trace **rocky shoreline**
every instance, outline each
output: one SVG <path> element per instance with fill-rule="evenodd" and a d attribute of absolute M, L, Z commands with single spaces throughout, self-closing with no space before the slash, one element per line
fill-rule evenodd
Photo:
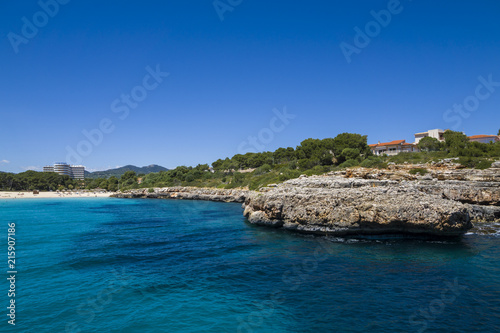
<path fill-rule="evenodd" d="M 246 190 L 230 189 L 200 188 L 194 187 L 167 187 L 163 188 L 155 188 L 153 193 L 146 189 L 129 190 L 129 191 L 114 194 L 110 197 L 123 198 L 139 198 L 162 199 L 174 199 L 197 200 L 203 200 L 221 202 L 232 202 L 243 203 L 251 191 Z"/>
<path fill-rule="evenodd" d="M 393 234 L 421 234 L 441 236 L 457 236 L 465 233 L 479 223 L 500 221 L 500 165 L 496 162 L 492 168 L 485 170 L 462 169 L 454 163 L 427 165 L 394 165 L 386 169 L 376 169 L 354 168 L 319 176 L 305 176 L 255 191 L 244 190 L 185 187 L 155 188 L 151 194 L 147 189 L 133 190 L 112 195 L 119 198 L 154 198 L 200 200 L 243 203 L 244 213 L 250 223 L 254 224 L 306 233 L 328 235 Z M 413 168 L 426 168 L 429 172 L 422 176 L 409 173 Z"/>

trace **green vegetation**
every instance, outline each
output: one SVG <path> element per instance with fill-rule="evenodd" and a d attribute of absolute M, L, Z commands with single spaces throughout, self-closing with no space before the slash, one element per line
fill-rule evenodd
<path fill-rule="evenodd" d="M 500 158 L 500 142 L 492 143 L 483 143 L 470 141 L 466 134 L 449 130 L 444 133 L 445 142 L 440 142 L 433 138 L 423 138 L 418 145 L 422 152 L 416 153 L 401 153 L 395 156 L 386 157 L 386 162 L 402 163 L 406 162 L 413 163 L 425 163 L 433 161 L 437 161 L 448 158 L 458 158 L 458 163 L 468 168 L 484 169 L 489 168 L 494 160 Z"/>
<path fill-rule="evenodd" d="M 48 191 L 53 190 L 78 188 L 83 185 L 82 181 L 72 179 L 68 176 L 63 176 L 56 173 L 49 172 L 43 173 L 44 172 L 28 171 L 17 174 L 9 173 L 0 173 L 0 190 L 9 191 L 19 191 L 23 190 L 27 191 L 36 190 Z"/>
<path fill-rule="evenodd" d="M 366 159 L 360 164 L 361 167 L 370 168 L 387 168 L 387 163 L 384 158 L 375 156 L 371 155 L 373 156 L 370 156 Z"/>
<path fill-rule="evenodd" d="M 465 157 L 460 157 L 458 161 L 459 163 L 465 167 L 469 168 L 482 169 L 486 169 L 490 167 L 491 167 L 493 161 L 484 158 L 480 158 L 467 156 Z"/>
<path fill-rule="evenodd" d="M 424 175 L 430 172 L 427 169 L 423 168 L 414 168 L 410 170 L 409 173 L 414 175 L 418 174 L 423 176 Z"/>
<path fill-rule="evenodd" d="M 449 153 L 454 156 L 468 156 L 467 152 L 471 152 L 472 144 L 475 142 L 470 142 L 469 138 L 465 134 L 458 132 L 447 130 L 444 134 L 445 142 L 444 146 Z"/>
<path fill-rule="evenodd" d="M 446 131 L 444 135 L 447 142 L 443 143 L 431 138 L 424 138 L 418 143 L 422 152 L 414 153 L 403 153 L 393 156 L 373 156 L 367 143 L 367 137 L 358 134 L 342 133 L 334 138 L 318 139 L 306 139 L 297 147 L 280 148 L 273 152 L 237 154 L 230 158 L 220 159 L 210 164 L 200 164 L 195 167 L 180 166 L 172 170 L 166 170 L 144 174 L 129 169 L 119 176 L 108 176 L 100 178 L 88 179 L 84 182 L 70 179 L 66 176 L 60 176 L 54 173 L 42 173 L 31 171 L 18 174 L 0 173 L 0 190 L 56 190 L 85 188 L 90 190 L 101 189 L 112 191 L 144 188 L 151 192 L 154 187 L 188 186 L 225 188 L 227 189 L 245 187 L 254 189 L 306 175 L 317 175 L 349 167 L 386 168 L 390 161 L 397 164 L 407 162 L 415 164 L 442 160 L 448 158 L 458 158 L 458 162 L 469 168 L 484 169 L 490 167 L 493 160 L 500 158 L 500 142 L 487 144 L 469 141 L 468 137 L 459 132 Z M 411 173 L 423 175 L 429 171 L 425 169 L 412 169 Z"/>
<path fill-rule="evenodd" d="M 441 150 L 444 146 L 444 144 L 440 142 L 440 141 L 434 138 L 430 137 L 423 137 L 419 142 L 417 146 L 422 151 L 437 151 Z"/>
<path fill-rule="evenodd" d="M 251 189 L 257 189 L 269 184 L 281 182 L 298 177 L 302 174 L 311 175 L 321 174 L 348 166 L 357 166 L 368 160 L 371 167 L 381 167 L 385 165 L 382 159 L 373 156 L 367 143 L 367 137 L 357 134 L 343 133 L 334 138 L 320 139 L 306 139 L 297 147 L 280 148 L 273 152 L 237 154 L 230 158 L 220 159 L 212 163 L 212 168 L 207 164 L 201 164 L 195 167 L 189 167 L 181 166 L 171 170 L 143 175 L 141 184 L 130 182 L 124 184 L 120 178 L 120 189 L 163 187 L 172 186 L 204 186 L 230 189 L 232 188 L 247 187 Z"/>

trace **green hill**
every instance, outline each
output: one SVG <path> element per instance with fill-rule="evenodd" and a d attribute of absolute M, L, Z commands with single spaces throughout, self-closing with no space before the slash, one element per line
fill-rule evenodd
<path fill-rule="evenodd" d="M 143 174 L 156 173 L 162 171 L 168 171 L 169 169 L 163 167 L 158 165 L 151 165 L 142 167 L 138 167 L 133 165 L 127 165 L 119 168 L 111 169 L 103 171 L 89 172 L 85 172 L 85 179 L 104 178 L 108 178 L 112 176 L 119 178 L 127 171 L 133 171 L 137 174 Z"/>

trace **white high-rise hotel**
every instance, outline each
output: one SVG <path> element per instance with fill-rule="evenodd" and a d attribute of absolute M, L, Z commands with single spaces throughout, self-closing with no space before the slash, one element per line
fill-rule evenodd
<path fill-rule="evenodd" d="M 74 166 L 70 166 L 69 164 L 65 163 L 56 163 L 52 166 L 46 166 L 43 168 L 43 172 L 53 172 L 57 173 L 61 175 L 66 175 L 74 179 L 84 180 L 85 176 L 85 167 L 80 165 Z"/>

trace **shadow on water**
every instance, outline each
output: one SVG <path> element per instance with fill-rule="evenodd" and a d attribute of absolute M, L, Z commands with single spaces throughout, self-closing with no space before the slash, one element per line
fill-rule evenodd
<path fill-rule="evenodd" d="M 382 260 L 390 260 L 413 259 L 434 260 L 438 262 L 477 255 L 476 254 L 483 249 L 477 241 L 477 237 L 459 236 L 455 237 L 441 237 L 418 234 L 411 235 L 407 234 L 352 235 L 346 236 L 333 236 L 315 235 L 304 233 L 298 233 L 282 229 L 277 229 L 254 225 L 250 223 L 245 219 L 247 226 L 255 231 L 253 236 L 266 242 L 279 242 L 280 238 L 287 239 L 291 238 L 325 240 L 329 241 L 335 252 L 339 254 L 345 251 L 351 252 L 357 252 L 364 255 L 368 252 L 373 256 Z"/>
<path fill-rule="evenodd" d="M 440 295 L 446 283 L 453 283 L 459 277 L 461 283 L 470 284 L 472 267 L 485 256 L 491 256 L 498 251 L 498 244 L 492 236 L 472 234 L 459 237 L 433 237 L 418 235 L 381 235 L 338 237 L 300 234 L 280 229 L 273 229 L 247 224 L 254 232 L 255 237 L 265 243 L 287 243 L 281 250 L 279 269 L 274 270 L 275 274 L 281 274 L 281 278 L 275 281 L 280 297 L 277 302 L 273 291 L 256 302 L 251 302 L 241 327 L 256 329 L 272 325 L 274 316 L 302 319 L 289 324 L 290 330 L 308 332 L 324 329 L 325 322 L 332 331 L 388 331 L 388 323 L 404 328 L 409 326 L 409 317 L 421 304 L 426 305 Z M 327 255 L 321 260 L 314 260 L 315 248 Z M 313 314 L 307 318 L 302 317 L 307 308 Z M 358 322 L 351 318 L 365 318 Z M 256 322 L 265 323 L 256 326 Z M 268 272 L 273 272 L 270 266 Z"/>

